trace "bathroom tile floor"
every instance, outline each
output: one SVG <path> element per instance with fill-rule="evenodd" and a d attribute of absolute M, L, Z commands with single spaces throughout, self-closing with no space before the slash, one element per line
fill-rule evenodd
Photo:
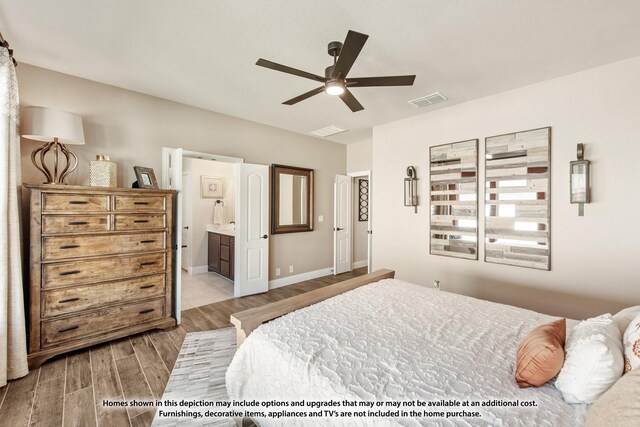
<path fill-rule="evenodd" d="M 233 282 L 225 278 L 214 273 L 205 273 L 190 275 L 186 271 L 182 271 L 182 310 L 185 310 L 210 304 L 233 298 L 234 285 Z"/>

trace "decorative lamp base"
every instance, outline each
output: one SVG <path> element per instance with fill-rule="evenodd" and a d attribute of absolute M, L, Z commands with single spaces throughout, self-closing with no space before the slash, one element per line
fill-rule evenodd
<path fill-rule="evenodd" d="M 78 159 L 75 154 L 68 150 L 64 143 L 60 143 L 56 137 L 53 141 L 46 143 L 32 152 L 31 157 L 33 163 L 45 176 L 47 180 L 44 184 L 65 184 L 64 179 L 78 167 Z M 53 150 L 53 172 L 48 168 L 45 159 L 46 155 Z M 59 153 L 61 152 L 65 157 L 66 165 L 60 172 L 60 164 Z"/>

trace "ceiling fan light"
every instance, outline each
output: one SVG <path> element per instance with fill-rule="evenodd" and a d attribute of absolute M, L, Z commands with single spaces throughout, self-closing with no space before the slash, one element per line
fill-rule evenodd
<path fill-rule="evenodd" d="M 337 81 L 326 82 L 325 89 L 326 93 L 330 95 L 339 95 L 343 94 L 345 90 L 344 86 L 341 82 Z"/>

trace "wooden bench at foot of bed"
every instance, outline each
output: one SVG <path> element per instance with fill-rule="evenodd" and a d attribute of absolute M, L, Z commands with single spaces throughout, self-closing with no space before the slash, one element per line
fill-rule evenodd
<path fill-rule="evenodd" d="M 385 279 L 394 278 L 395 274 L 394 270 L 381 269 L 372 273 L 340 282 L 295 296 L 261 306 L 236 313 L 231 315 L 230 319 L 231 323 L 235 325 L 237 330 L 237 345 L 240 346 L 251 332 L 257 328 L 262 324 L 291 312 L 311 305 L 357 288 L 372 283 Z"/>

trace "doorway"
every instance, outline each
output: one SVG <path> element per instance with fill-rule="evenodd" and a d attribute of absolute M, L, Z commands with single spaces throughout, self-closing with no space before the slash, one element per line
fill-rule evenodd
<path fill-rule="evenodd" d="M 371 195 L 371 171 L 363 171 L 340 175 L 336 175 L 334 190 L 334 274 L 341 274 L 357 268 L 366 267 L 368 272 L 372 272 L 372 262 Z"/>
<path fill-rule="evenodd" d="M 244 163 L 244 159 L 163 147 L 162 152 L 162 187 L 176 190 L 174 211 L 173 256 L 175 316 L 180 323 L 180 313 L 194 304 L 193 297 L 191 303 L 183 305 L 183 289 L 196 274 L 209 272 L 209 262 L 202 264 L 202 244 L 209 241 L 210 230 L 207 226 L 216 226 L 216 234 L 223 234 L 225 241 L 220 243 L 219 250 L 226 255 L 220 262 L 227 262 L 227 271 L 233 271 L 233 281 L 227 281 L 233 290 L 232 296 L 238 297 L 268 291 L 268 241 L 263 236 L 268 236 L 269 202 L 268 184 L 269 180 L 269 166 Z M 232 170 L 226 179 L 192 170 L 184 171 L 185 162 L 217 162 Z M 215 216 L 214 206 L 224 204 L 228 207 L 221 218 Z M 194 207 L 195 200 L 210 202 L 211 207 Z M 228 193 L 216 194 L 217 187 L 209 183 L 217 183 L 223 190 L 227 186 Z M 190 265 L 183 271 L 182 260 L 190 258 Z M 193 218 L 196 212 L 205 216 L 196 223 Z M 190 256 L 182 257 L 182 251 L 189 251 Z M 196 259 L 196 253 L 200 246 L 200 258 Z M 183 242 L 183 236 L 187 236 L 187 242 Z M 189 207 L 184 207 L 184 203 L 189 203 Z M 190 221 L 185 215 L 191 215 Z M 198 224 L 202 229 L 196 230 Z"/>
<path fill-rule="evenodd" d="M 235 183 L 236 169 L 240 164 L 184 156 L 182 165 L 183 169 L 182 192 L 182 246 L 181 250 L 182 260 L 182 290 L 181 299 L 183 310 L 206 305 L 232 298 L 234 294 L 234 279 L 233 270 L 228 264 L 233 261 L 233 255 L 230 251 L 235 235 Z M 221 264 L 227 268 L 221 269 Z"/>

